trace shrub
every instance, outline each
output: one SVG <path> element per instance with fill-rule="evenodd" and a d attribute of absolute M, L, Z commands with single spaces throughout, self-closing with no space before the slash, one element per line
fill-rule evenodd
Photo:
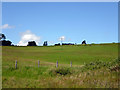
<path fill-rule="evenodd" d="M 49 74 L 52 76 L 57 75 L 61 75 L 66 76 L 64 75 L 72 74 L 71 70 L 69 69 L 71 68 L 63 67 L 59 67 L 61 68 L 57 68 L 50 70 Z"/>
<path fill-rule="evenodd" d="M 94 70 L 99 69 L 104 67 L 109 69 L 111 71 L 119 71 L 120 69 L 120 59 L 119 58 L 110 62 L 104 62 L 99 60 L 91 62 L 87 64 L 85 64 L 85 66 L 81 68 L 82 73 L 83 72 L 89 70 Z"/>

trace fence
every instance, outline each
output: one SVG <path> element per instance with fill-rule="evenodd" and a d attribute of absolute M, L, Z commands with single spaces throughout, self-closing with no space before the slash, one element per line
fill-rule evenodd
<path fill-rule="evenodd" d="M 16 70 L 18 65 L 16 64 L 18 63 L 16 59 L 15 64 L 15 68 Z M 40 66 L 40 60 L 38 60 L 38 69 Z M 72 61 L 70 61 L 70 67 L 72 67 Z M 56 63 L 56 67 L 58 67 L 58 60 Z"/>

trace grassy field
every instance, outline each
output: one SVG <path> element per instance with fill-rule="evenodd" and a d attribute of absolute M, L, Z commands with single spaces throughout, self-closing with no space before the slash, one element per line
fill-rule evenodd
<path fill-rule="evenodd" d="M 43 47 L 39 46 L 35 47 L 23 47 L 3 46 L 2 49 L 2 87 L 5 88 L 101 88 L 110 88 L 108 87 L 118 88 L 118 81 L 119 79 L 118 74 L 119 68 L 118 61 L 119 63 L 118 54 L 118 44 L 103 44 L 99 45 L 91 45 L 83 46 L 79 45 L 75 46 L 53 46 Z M 18 67 L 19 68 L 15 69 L 15 60 L 19 61 L 18 62 Z M 58 61 L 59 66 L 58 68 L 54 67 L 56 66 L 56 61 Z M 40 60 L 40 66 L 38 69 L 38 60 Z M 70 61 L 72 61 L 72 67 L 70 67 Z"/>

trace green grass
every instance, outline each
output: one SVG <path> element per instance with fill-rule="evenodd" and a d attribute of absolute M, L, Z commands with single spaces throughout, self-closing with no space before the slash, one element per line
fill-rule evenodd
<path fill-rule="evenodd" d="M 80 87 L 78 88 L 92 87 L 96 88 L 99 87 L 103 88 L 108 87 L 118 87 L 118 79 L 117 74 L 118 76 L 118 71 L 110 71 L 115 68 L 114 67 L 114 66 L 118 66 L 117 61 L 116 61 L 118 57 L 118 44 L 114 43 L 115 44 L 107 44 L 91 45 L 84 46 L 80 45 L 74 46 L 56 46 L 40 47 L 42 46 L 34 47 L 15 47 L 11 46 L 11 47 L 7 46 L 3 46 L 2 49 L 2 83 L 3 88 L 31 88 L 46 88 L 65 88 L 63 87 L 70 88 L 75 88 Z M 18 67 L 19 68 L 15 69 L 15 60 L 19 61 L 18 62 Z M 59 66 L 58 68 L 55 67 L 56 63 L 57 59 L 58 60 Z M 40 66 L 38 69 L 38 60 L 40 60 Z M 72 61 L 72 68 L 70 68 L 70 61 Z"/>

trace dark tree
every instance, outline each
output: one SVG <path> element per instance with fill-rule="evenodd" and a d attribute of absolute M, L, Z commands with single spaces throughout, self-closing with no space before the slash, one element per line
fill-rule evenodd
<path fill-rule="evenodd" d="M 0 33 L 0 40 L 3 39 L 4 39 L 5 41 L 6 37 L 4 34 Z"/>
<path fill-rule="evenodd" d="M 86 43 L 85 39 L 83 42 L 82 40 L 82 44 L 86 44 Z"/>
<path fill-rule="evenodd" d="M 11 44 L 12 42 L 8 40 L 9 41 L 3 40 L 1 41 L 0 42 L 0 46 L 11 46 Z"/>
<path fill-rule="evenodd" d="M 27 46 L 37 46 L 35 41 L 29 41 Z"/>
<path fill-rule="evenodd" d="M 56 46 L 60 46 L 60 43 L 56 44 L 54 45 Z"/>
<path fill-rule="evenodd" d="M 62 45 L 75 45 L 72 43 L 62 43 Z"/>
<path fill-rule="evenodd" d="M 47 46 L 48 45 L 46 40 L 45 42 L 44 40 L 43 46 Z"/>
<path fill-rule="evenodd" d="M 6 39 L 5 41 L 6 37 L 4 34 L 0 33 L 0 46 L 11 46 L 12 42 L 8 40 L 6 42 Z M 2 39 L 3 39 L 3 40 L 2 41 Z"/>

